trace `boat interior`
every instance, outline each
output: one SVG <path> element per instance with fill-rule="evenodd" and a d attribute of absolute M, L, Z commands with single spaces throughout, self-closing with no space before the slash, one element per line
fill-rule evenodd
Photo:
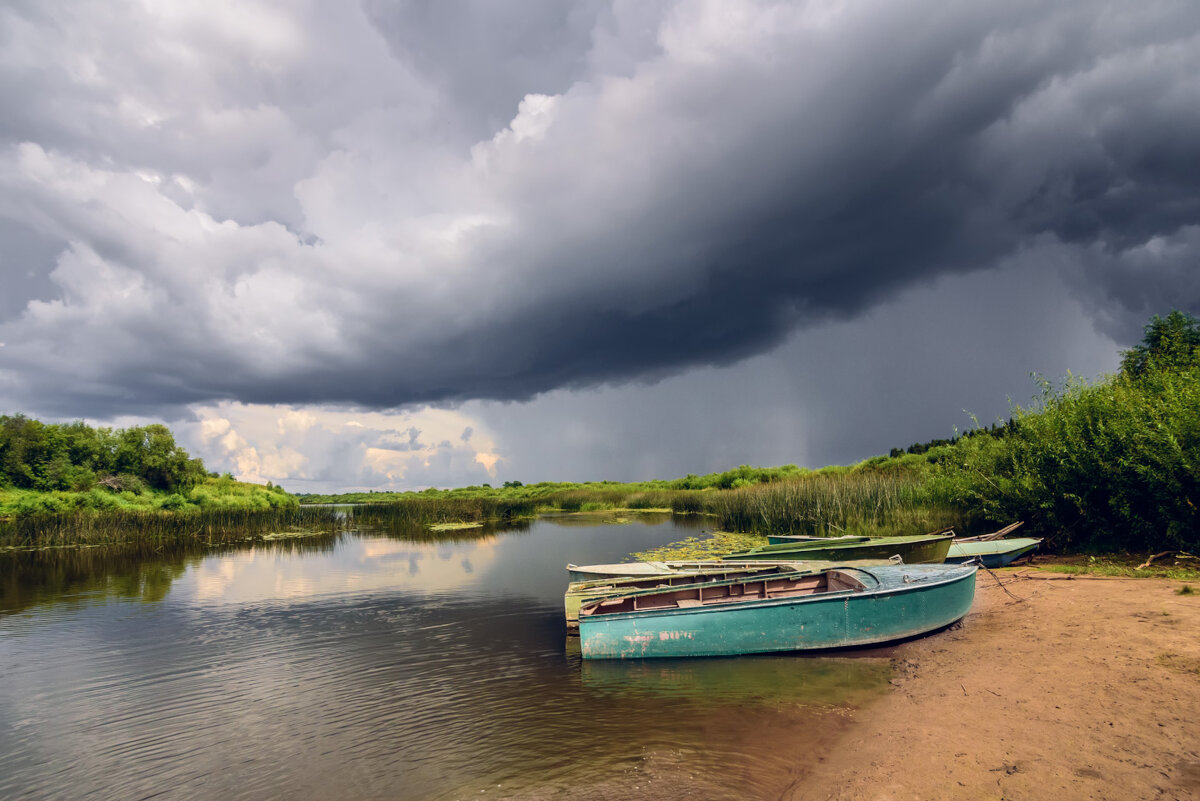
<path fill-rule="evenodd" d="M 589 595 L 603 594 L 606 590 L 631 592 L 643 589 L 665 588 L 700 583 L 742 579 L 760 576 L 776 575 L 796 571 L 777 565 L 758 567 L 748 567 L 735 570 L 704 574 L 686 573 L 638 578 L 619 578 L 611 580 L 600 580 L 572 583 L 568 586 L 568 592 Z"/>
<path fill-rule="evenodd" d="M 649 610 L 661 610 L 716 606 L 732 603 L 844 592 L 857 592 L 865 590 L 866 586 L 851 573 L 840 570 L 830 570 L 821 573 L 790 576 L 766 577 L 760 580 L 694 585 L 673 590 L 626 595 L 592 602 L 584 605 L 580 611 L 580 618 Z"/>

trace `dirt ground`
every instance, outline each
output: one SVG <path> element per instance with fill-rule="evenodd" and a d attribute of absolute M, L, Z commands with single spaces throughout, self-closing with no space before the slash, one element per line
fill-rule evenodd
<path fill-rule="evenodd" d="M 960 627 L 899 646 L 894 658 L 897 671 L 893 691 L 854 714 L 855 721 L 814 765 L 804 767 L 786 797 L 793 801 L 945 799 L 1052 799 L 1200 799 L 1200 583 L 1193 582 L 1195 594 L 1177 595 L 1184 582 L 1166 580 L 1074 577 L 1027 568 L 979 573 L 975 606 Z"/>

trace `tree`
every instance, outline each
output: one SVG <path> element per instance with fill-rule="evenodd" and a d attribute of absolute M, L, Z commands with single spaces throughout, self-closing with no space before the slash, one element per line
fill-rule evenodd
<path fill-rule="evenodd" d="M 1190 314 L 1176 310 L 1164 317 L 1155 315 L 1145 327 L 1142 343 L 1122 353 L 1121 373 L 1132 378 L 1139 378 L 1154 369 L 1177 369 L 1189 367 L 1200 363 L 1200 321 Z"/>

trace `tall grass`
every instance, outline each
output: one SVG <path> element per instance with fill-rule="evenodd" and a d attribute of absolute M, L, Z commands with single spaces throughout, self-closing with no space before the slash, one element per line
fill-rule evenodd
<path fill-rule="evenodd" d="M 965 515 L 948 498 L 941 496 L 921 472 L 854 471 L 846 473 L 812 474 L 795 480 L 708 494 L 703 498 L 706 510 L 715 515 L 720 528 L 731 531 L 818 536 L 835 536 L 847 534 L 912 535 L 965 524 Z"/>
<path fill-rule="evenodd" d="M 537 502 L 525 499 L 505 499 L 481 497 L 471 498 L 423 498 L 417 497 L 407 500 L 356 506 L 350 513 L 356 525 L 385 528 L 408 524 L 427 526 L 441 523 L 466 522 L 510 521 L 518 518 L 532 516 L 537 511 Z"/>
<path fill-rule="evenodd" d="M 289 531 L 334 531 L 344 529 L 348 522 L 344 515 L 327 507 L 298 507 L 256 510 L 222 508 L 175 511 L 137 509 L 79 510 L 64 513 L 40 512 L 0 520 L 0 547 L 35 548 L 73 545 L 156 544 L 190 541 L 212 544 Z"/>

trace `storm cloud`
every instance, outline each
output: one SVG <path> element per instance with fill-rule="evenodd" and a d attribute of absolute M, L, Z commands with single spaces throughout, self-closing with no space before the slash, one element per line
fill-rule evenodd
<path fill-rule="evenodd" d="M 4 239 L 0 393 L 12 403 L 56 415 L 154 414 L 201 403 L 404 405 L 516 400 L 616 382 L 656 381 L 697 368 L 731 365 L 795 340 L 796 333 L 865 318 L 900 294 L 944 278 L 1013 268 L 1053 271 L 1108 337 L 1129 343 L 1150 312 L 1200 308 L 1200 8 L 1180 3 L 1024 2 L 950 5 L 932 2 L 688 3 L 389 3 L 378 0 L 355 6 L 314 3 L 104 4 L 17 3 L 0 10 L 0 234 Z"/>

